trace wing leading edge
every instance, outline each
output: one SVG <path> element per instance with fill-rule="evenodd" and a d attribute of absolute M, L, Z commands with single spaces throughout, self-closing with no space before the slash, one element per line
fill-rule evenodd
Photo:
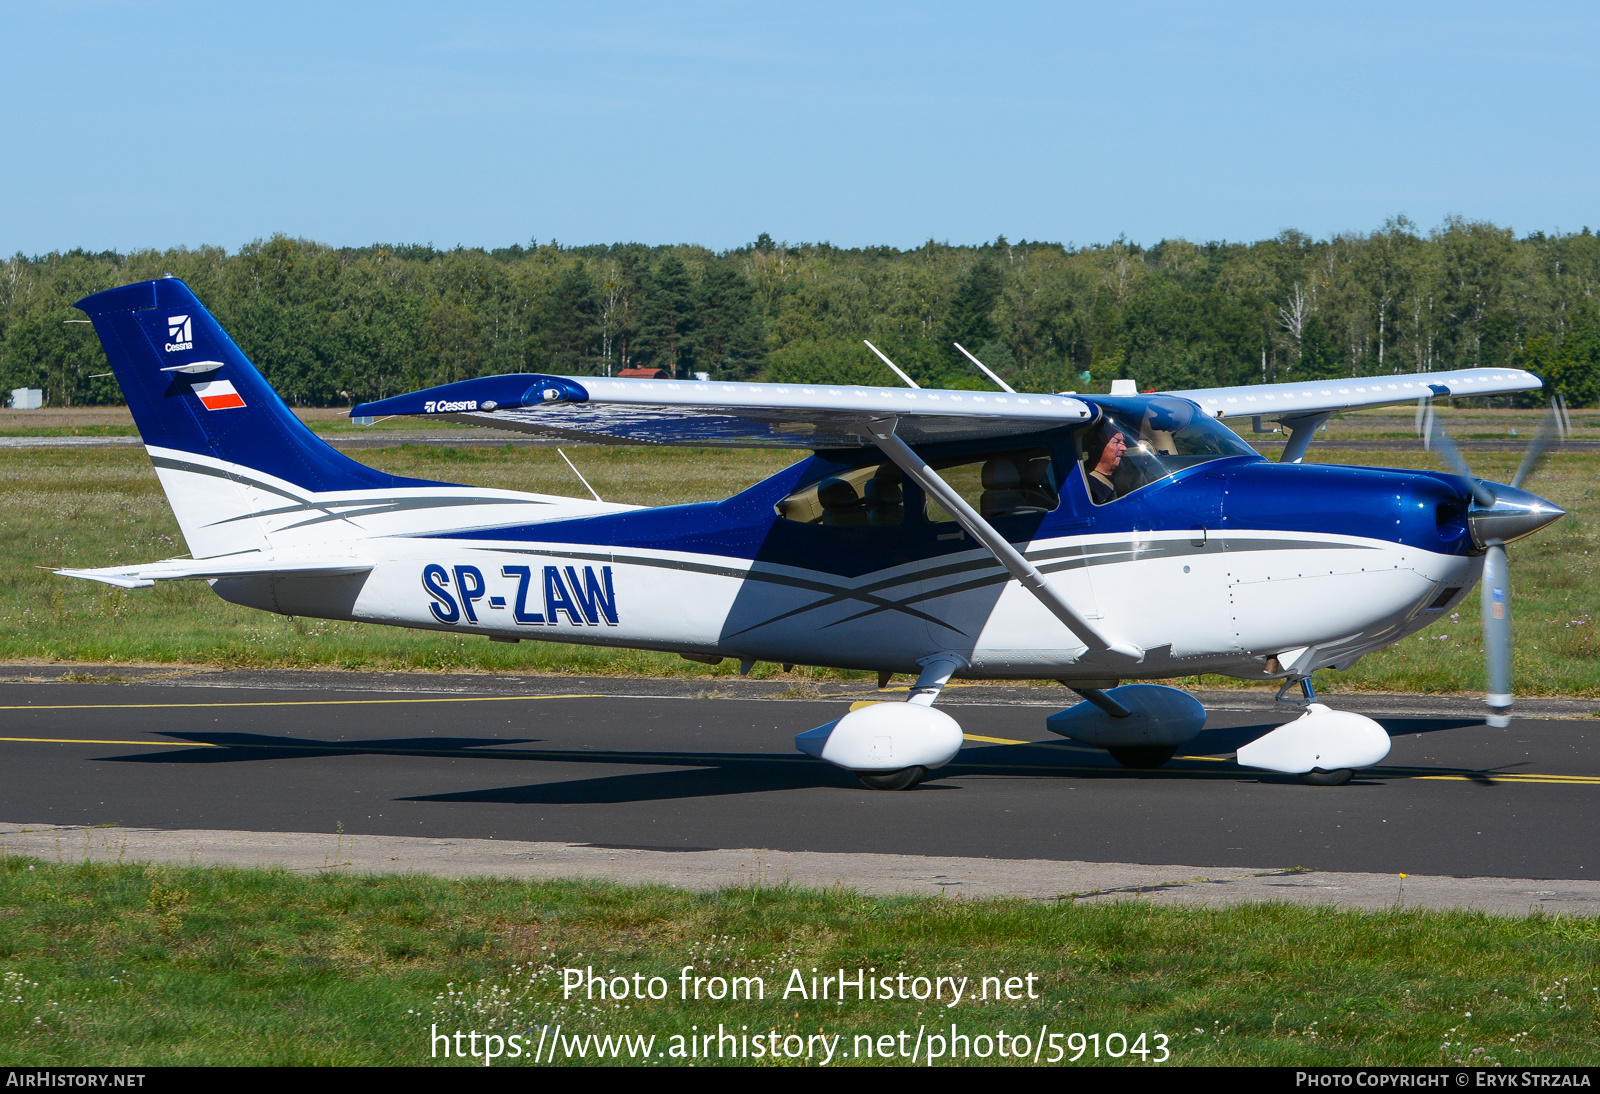
<path fill-rule="evenodd" d="M 1033 432 L 1087 421 L 1094 413 L 1084 402 L 1070 396 L 857 386 L 564 377 L 523 374 L 467 380 L 354 407 L 350 416 L 362 420 L 394 415 L 417 415 L 517 431 L 557 444 L 643 444 L 818 449 L 871 446 L 874 442 L 867 424 L 892 418 L 900 422 L 898 434 L 909 443 L 979 439 Z"/>
<path fill-rule="evenodd" d="M 1442 372 L 1199 389 L 1163 392 L 1194 401 L 1213 417 L 1298 416 L 1411 402 L 1421 398 L 1495 396 L 1540 389 L 1542 382 L 1526 370 L 1510 368 L 1475 368 Z"/>
<path fill-rule="evenodd" d="M 636 379 L 513 374 L 461 381 L 356 406 L 350 416 L 365 422 L 388 416 L 422 416 L 519 432 L 553 444 L 637 444 L 815 449 L 865 447 L 874 444 L 869 422 L 898 419 L 898 437 L 910 444 L 994 438 L 1083 423 L 1096 412 L 1072 394 L 1063 395 L 842 385 Z M 1339 411 L 1411 402 L 1420 398 L 1504 395 L 1541 388 L 1541 380 L 1522 369 L 1477 368 L 1420 374 L 1172 391 L 1162 393 L 1191 400 L 1215 418 L 1271 416 L 1292 425 Z"/>

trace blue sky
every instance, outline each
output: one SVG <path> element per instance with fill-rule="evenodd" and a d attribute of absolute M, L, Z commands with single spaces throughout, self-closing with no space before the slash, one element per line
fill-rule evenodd
<path fill-rule="evenodd" d="M 379 241 L 496 246 L 539 240 L 739 245 L 761 234 L 847 246 L 1026 238 L 1072 242 L 1259 239 L 1293 227 L 1317 236 L 1372 229 L 1399 212 L 1428 228 L 1452 213 L 1528 231 L 1600 226 L 1600 4 L 896 4 L 342 4 L 0 3 L 0 253 L 244 243 L 279 231 L 339 245 Z"/>

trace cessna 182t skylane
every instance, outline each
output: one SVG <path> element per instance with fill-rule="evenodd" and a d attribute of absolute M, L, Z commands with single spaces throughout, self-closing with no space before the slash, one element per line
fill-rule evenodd
<path fill-rule="evenodd" d="M 1436 424 L 1427 431 L 1455 474 L 1299 464 L 1314 431 L 1336 410 L 1455 396 L 1498 395 L 1541 387 L 1529 372 L 1504 368 L 1148 394 L 1061 395 L 882 387 L 623 379 L 525 374 L 483 377 L 360 405 L 351 416 L 419 415 L 528 433 L 550 443 L 795 447 L 812 455 L 724 501 L 650 508 L 395 477 L 354 462 L 309 433 L 179 279 L 126 285 L 83 299 L 194 557 L 58 573 L 133 588 L 164 580 L 205 579 L 224 600 L 279 613 L 477 634 L 665 650 L 703 661 L 804 663 L 918 676 L 907 702 L 866 706 L 796 738 L 799 750 L 857 773 L 871 788 L 905 789 L 957 754 L 963 731 L 933 704 L 951 677 L 1058 678 L 1085 700 L 1047 719 L 1047 727 L 1136 767 L 1157 767 L 1204 727 L 1205 709 L 1180 689 L 1121 681 L 1210 673 L 1301 685 L 1305 713 L 1237 751 L 1240 764 L 1334 784 L 1387 755 L 1389 736 L 1374 721 L 1313 702 L 1311 672 L 1352 662 L 1429 624 L 1482 577 L 1491 723 L 1504 725 L 1511 705 L 1508 589 L 1504 545 L 1562 516 L 1562 509 L 1519 488 L 1564 426 L 1558 407 L 1510 486 L 1478 481 Z M 1218 419 L 1271 416 L 1289 432 L 1282 463 L 1266 461 Z M 1102 457 L 1120 442 L 1127 450 L 1113 469 Z"/>

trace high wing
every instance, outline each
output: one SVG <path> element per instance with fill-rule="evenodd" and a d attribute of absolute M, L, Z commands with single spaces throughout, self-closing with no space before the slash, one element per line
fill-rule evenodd
<path fill-rule="evenodd" d="M 1287 463 L 1301 462 L 1316 431 L 1337 411 L 1390 405 L 1440 397 L 1495 396 L 1539 389 L 1543 382 L 1525 370 L 1509 368 L 1478 368 L 1392 376 L 1199 389 L 1166 393 L 1191 400 L 1215 418 L 1252 417 L 1259 432 L 1261 417 L 1273 417 L 1289 430 L 1289 436 L 1280 460 Z"/>
<path fill-rule="evenodd" d="M 642 444 L 820 449 L 871 446 L 874 442 L 869 422 L 898 419 L 898 435 L 909 444 L 978 439 L 1033 432 L 1088 421 L 1094 414 L 1084 402 L 1070 396 L 817 384 L 791 384 L 572 377 L 517 374 L 468 380 L 356 406 L 350 415 L 360 421 L 393 415 L 417 415 L 517 431 L 557 444 Z"/>
<path fill-rule="evenodd" d="M 638 444 L 818 449 L 860 447 L 875 444 L 869 422 L 897 419 L 896 435 L 909 444 L 992 438 L 1087 422 L 1095 412 L 1072 392 L 1062 395 L 819 384 L 761 383 L 511 374 L 472 379 L 358 405 L 350 415 L 363 423 L 390 416 L 422 416 L 521 432 L 553 444 Z M 1422 398 L 1502 395 L 1540 388 L 1540 379 L 1523 370 L 1481 368 L 1409 375 L 1185 390 L 1161 393 L 1191 400 L 1216 418 L 1271 416 L 1303 435 L 1337 411 L 1410 402 Z"/>
<path fill-rule="evenodd" d="M 349 558 L 288 558 L 251 552 L 246 555 L 207 559 L 172 559 L 135 566 L 82 569 L 65 568 L 52 571 L 58 575 L 92 580 L 123 588 L 140 588 L 153 586 L 159 580 L 201 580 L 259 575 L 338 576 L 369 572 L 374 566 Z"/>
<path fill-rule="evenodd" d="M 1494 396 L 1539 389 L 1543 384 L 1534 374 L 1515 368 L 1475 368 L 1455 371 L 1199 389 L 1163 392 L 1194 401 L 1214 417 L 1297 416 L 1412 402 L 1422 398 L 1445 397 Z"/>

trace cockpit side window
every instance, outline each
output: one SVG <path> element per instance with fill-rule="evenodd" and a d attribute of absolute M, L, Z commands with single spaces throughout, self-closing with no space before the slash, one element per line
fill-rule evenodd
<path fill-rule="evenodd" d="M 905 516 L 903 476 L 898 466 L 887 463 L 843 471 L 802 488 L 777 503 L 776 508 L 780 517 L 797 522 L 839 527 L 894 526 L 902 524 Z"/>
<path fill-rule="evenodd" d="M 1074 434 L 1081 468 L 1091 500 L 1097 505 L 1108 504 L 1139 489 L 1202 463 L 1233 456 L 1261 457 L 1236 434 L 1184 399 L 1157 397 L 1101 404 L 1102 418 Z"/>

